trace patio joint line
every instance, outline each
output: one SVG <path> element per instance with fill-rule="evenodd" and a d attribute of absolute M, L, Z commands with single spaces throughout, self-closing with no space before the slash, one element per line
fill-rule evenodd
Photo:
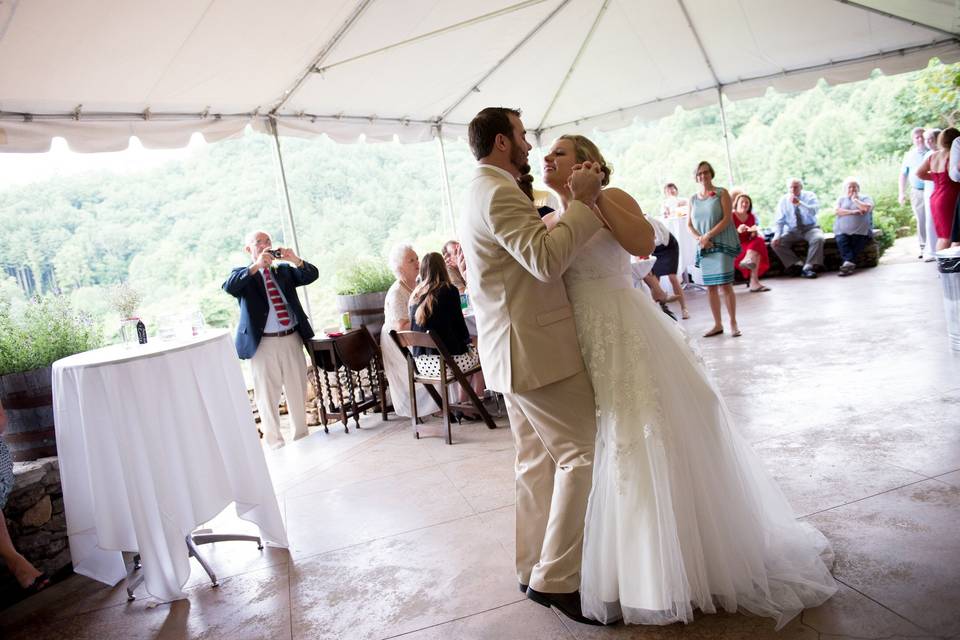
<path fill-rule="evenodd" d="M 395 638 L 400 638 L 405 636 L 441 626 L 487 613 L 515 605 L 526 600 L 526 598 L 522 598 L 518 600 L 494 607 L 454 618 L 448 620 L 398 634 L 384 637 L 380 640 L 391 640 Z"/>
<path fill-rule="evenodd" d="M 921 479 L 914 482 L 907 483 L 903 485 L 895 487 L 837 505 L 826 508 L 799 516 L 797 519 L 803 519 L 829 511 L 851 505 L 875 497 L 911 486 L 934 479 L 921 476 Z"/>
<path fill-rule="evenodd" d="M 424 466 L 409 469 L 392 473 L 385 475 L 348 482 L 340 485 L 296 495 L 288 495 L 296 487 L 292 487 L 284 492 L 285 499 L 298 499 L 312 496 L 362 484 L 368 482 L 373 482 L 397 477 L 397 476 L 418 471 L 423 471 L 435 467 L 442 466 L 438 463 L 427 464 Z M 330 471 L 330 469 L 326 469 L 323 471 Z M 302 481 L 307 483 L 307 480 Z M 348 462 L 346 460 L 341 462 Z"/>
<path fill-rule="evenodd" d="M 912 638 L 923 638 L 931 634 L 935 636 L 940 636 L 940 634 L 935 633 L 879 601 L 848 583 L 839 578 L 834 577 L 835 580 L 870 601 L 923 631 L 925 635 L 915 635 L 893 634 L 874 639 L 865 639 L 868 640 L 882 640 L 885 638 L 897 637 Z M 854 638 L 859 636 L 850 636 Z M 830 635 L 838 635 L 836 634 L 827 634 Z"/>
<path fill-rule="evenodd" d="M 407 530 L 400 531 L 395 533 L 365 540 L 345 546 L 327 550 L 316 553 L 300 556 L 295 559 L 291 558 L 291 564 L 295 564 L 322 556 L 370 544 L 370 543 L 389 539 L 432 528 L 438 526 L 449 524 L 469 518 L 479 517 L 474 512 L 466 515 Z"/>

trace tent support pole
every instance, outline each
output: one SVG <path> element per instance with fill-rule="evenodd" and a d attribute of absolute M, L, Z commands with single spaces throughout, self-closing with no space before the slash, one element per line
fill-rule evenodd
<path fill-rule="evenodd" d="M 446 210 L 446 221 L 445 228 L 449 225 L 450 236 L 456 238 L 456 222 L 453 208 L 447 164 L 444 145 L 442 137 L 442 128 L 439 124 L 436 129 L 442 176 L 442 191 L 444 203 Z"/>
<path fill-rule="evenodd" d="M 284 203 L 285 221 L 285 226 L 289 228 L 289 241 L 292 245 L 294 252 L 301 257 L 301 250 L 296 230 L 285 172 L 277 124 L 275 118 L 269 118 L 270 128 L 274 140 L 275 156 L 277 161 L 279 184 L 281 188 Z M 308 317 L 312 318 L 308 289 L 304 286 L 303 293 L 305 311 Z"/>
<path fill-rule="evenodd" d="M 720 112 L 723 137 L 726 155 L 729 179 L 729 185 L 732 187 L 737 183 L 734 175 L 728 128 L 721 87 L 717 85 L 717 95 Z"/>

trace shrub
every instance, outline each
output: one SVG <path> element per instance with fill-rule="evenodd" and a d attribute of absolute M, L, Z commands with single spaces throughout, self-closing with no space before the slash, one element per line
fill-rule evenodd
<path fill-rule="evenodd" d="M 356 261 L 350 266 L 338 272 L 336 277 L 337 283 L 336 294 L 341 295 L 355 295 L 387 291 L 395 280 L 394 275 L 382 260 L 361 259 Z"/>
<path fill-rule="evenodd" d="M 18 305 L 14 314 L 9 303 L 0 303 L 0 375 L 21 372 L 48 366 L 57 360 L 74 354 L 98 347 L 102 341 L 100 330 L 86 314 L 75 312 L 65 296 L 51 295 L 43 297 L 39 296 L 22 305 Z"/>

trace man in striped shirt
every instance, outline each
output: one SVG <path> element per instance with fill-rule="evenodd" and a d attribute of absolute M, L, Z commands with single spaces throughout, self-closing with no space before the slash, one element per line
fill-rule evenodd
<path fill-rule="evenodd" d="M 318 268 L 300 259 L 291 248 L 273 250 L 270 235 L 262 231 L 254 231 L 247 236 L 244 249 L 254 262 L 250 266 L 235 268 L 223 285 L 224 290 L 238 299 L 240 315 L 235 342 L 239 358 L 251 360 L 255 397 L 263 431 L 269 447 L 280 448 L 285 442 L 279 427 L 279 406 L 281 387 L 285 393 L 290 420 L 293 425 L 295 440 L 307 435 L 305 403 L 307 387 L 307 372 L 303 344 L 315 335 L 296 293 L 296 287 L 310 284 L 318 278 Z"/>

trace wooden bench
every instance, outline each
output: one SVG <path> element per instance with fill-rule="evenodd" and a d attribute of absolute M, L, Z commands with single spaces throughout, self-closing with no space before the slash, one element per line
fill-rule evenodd
<path fill-rule="evenodd" d="M 858 269 L 877 266 L 880 254 L 878 240 L 882 233 L 881 229 L 873 229 L 873 238 L 864 248 L 857 257 L 856 264 Z M 825 238 L 823 254 L 824 260 L 824 267 L 826 271 L 838 271 L 842 262 L 834 233 L 824 233 Z M 769 270 L 765 273 L 764 277 L 770 277 L 785 274 L 785 269 L 779 257 L 771 246 L 770 239 L 766 243 L 770 264 Z M 801 240 L 793 243 L 792 249 L 801 260 L 806 256 L 808 245 L 806 241 Z M 738 269 L 735 273 L 735 281 L 740 282 L 745 282 Z"/>

